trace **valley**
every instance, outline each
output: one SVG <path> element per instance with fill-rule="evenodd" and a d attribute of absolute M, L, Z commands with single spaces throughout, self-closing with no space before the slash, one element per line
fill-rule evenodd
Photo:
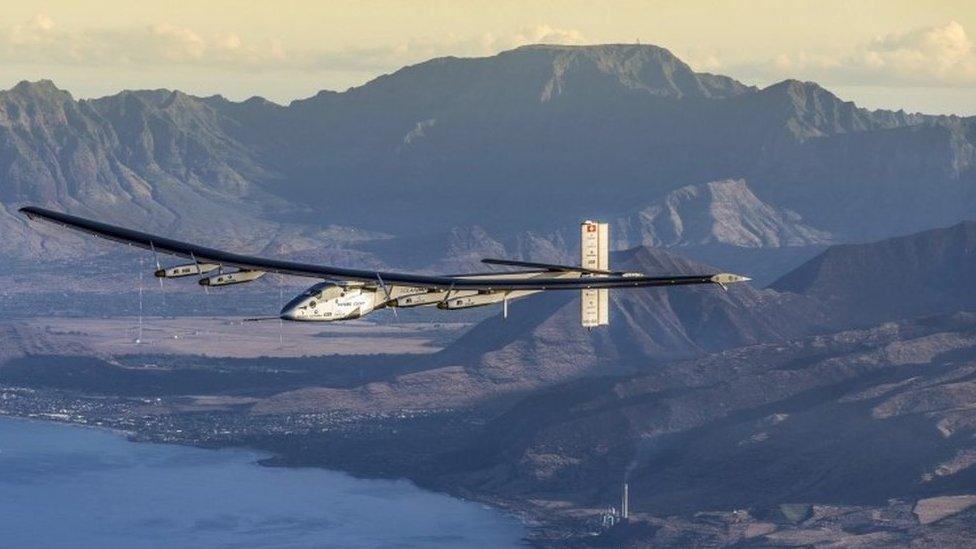
<path fill-rule="evenodd" d="M 924 540 L 961 540 L 974 505 L 972 387 L 976 372 L 976 316 L 967 311 L 947 312 L 941 298 L 915 299 L 912 318 L 860 294 L 862 311 L 872 311 L 874 325 L 823 307 L 802 289 L 783 290 L 839 253 L 834 247 L 765 290 L 700 288 L 616 292 L 612 324 L 604 333 L 578 330 L 571 296 L 556 295 L 518 302 L 508 321 L 492 315 L 473 325 L 391 322 L 287 328 L 292 342 L 274 347 L 232 321 L 203 317 L 144 320 L 145 345 L 132 344 L 133 319 L 24 319 L 7 322 L 0 375 L 2 414 L 118 428 L 138 440 L 216 447 L 241 446 L 270 451 L 266 466 L 325 466 L 368 477 L 407 478 L 427 488 L 496 505 L 525 516 L 537 545 L 719 544 L 848 543 L 860 542 L 909 544 Z M 883 273 L 893 246 L 927 259 L 911 275 L 927 281 L 947 265 L 969 265 L 968 224 L 862 246 L 860 270 Z M 708 268 L 659 249 L 637 248 L 618 253 L 618 264 L 647 271 L 691 272 Z M 631 485 L 631 521 L 606 530 L 599 525 L 604 509 L 615 504 L 622 481 Z M 841 293 L 851 276 L 813 283 L 810 292 Z M 884 283 L 920 287 L 915 281 L 895 278 L 872 286 L 884 297 Z M 299 356 L 292 344 L 312 351 Z"/>
<path fill-rule="evenodd" d="M 0 414 L 116 429 L 135 440 L 217 448 L 244 447 L 267 452 L 264 466 L 336 468 L 363 477 L 404 478 L 432 490 L 510 510 L 527 522 L 531 544 L 547 547 L 798 546 L 959 546 L 969 540 L 976 521 L 976 309 L 970 287 L 976 265 L 976 122 L 973 118 L 863 109 L 813 82 L 786 80 L 761 88 L 693 69 L 665 48 L 619 44 L 595 46 L 527 46 L 480 58 L 437 58 L 401 69 L 344 92 L 323 91 L 283 106 L 257 97 L 241 102 L 168 90 L 128 90 L 106 97 L 80 100 L 50 81 L 24 82 L 0 93 L 0 388 Z M 591 331 L 580 329 L 578 292 L 550 292 L 511 302 L 507 320 L 497 306 L 454 313 L 435 310 L 379 311 L 358 321 L 334 324 L 245 322 L 247 318 L 274 317 L 284 302 L 315 282 L 271 275 L 249 285 L 205 291 L 193 280 L 156 282 L 153 255 L 27 222 L 16 210 L 27 203 L 238 252 L 339 266 L 430 273 L 483 272 L 487 257 L 576 264 L 579 221 L 602 220 L 611 225 L 612 268 L 654 275 L 735 272 L 753 277 L 749 285 L 613 290 L 609 326 Z M 631 519 L 611 525 L 602 521 L 627 482 Z"/>

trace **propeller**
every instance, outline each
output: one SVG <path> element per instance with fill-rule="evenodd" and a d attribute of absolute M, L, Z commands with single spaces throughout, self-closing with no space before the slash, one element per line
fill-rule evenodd
<path fill-rule="evenodd" d="M 392 303 L 392 297 L 390 292 L 388 288 L 382 279 L 378 272 L 376 275 L 380 285 L 383 290 L 384 291 L 387 303 Z M 389 307 L 394 312 L 394 316 L 398 321 L 398 316 L 397 307 L 391 304 Z"/>
<path fill-rule="evenodd" d="M 199 282 L 203 280 L 203 273 L 201 269 L 200 265 L 194 254 L 191 251 L 190 255 L 196 267 L 197 271 L 200 276 Z M 203 286 L 206 294 L 209 295 L 209 287 L 201 283 L 200 285 Z"/>
<path fill-rule="evenodd" d="M 150 247 L 154 260 L 157 272 L 162 269 L 156 250 L 155 251 L 154 243 L 150 240 Z M 161 276 L 157 276 L 161 291 L 163 288 L 163 278 L 165 278 Z"/>

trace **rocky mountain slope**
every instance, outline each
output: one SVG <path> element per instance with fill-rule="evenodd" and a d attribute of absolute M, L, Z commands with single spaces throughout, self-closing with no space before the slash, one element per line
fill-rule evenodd
<path fill-rule="evenodd" d="M 288 429 L 237 434 L 239 443 L 276 452 L 278 463 L 340 467 L 366 474 L 405 476 L 440 490 L 511 506 L 552 523 L 565 521 L 558 533 L 581 532 L 573 541 L 621 546 L 832 544 L 959 544 L 969 539 L 976 501 L 976 420 L 972 406 L 976 376 L 976 315 L 965 295 L 975 236 L 971 222 L 871 244 L 835 246 L 767 291 L 748 287 L 615 291 L 609 329 L 587 332 L 580 328 L 573 296 L 554 294 L 512 303 L 510 319 L 490 318 L 424 364 L 393 356 L 381 362 L 309 359 L 274 367 L 255 378 L 252 368 L 122 368 L 95 360 L 82 364 L 37 357 L 67 352 L 54 336 L 8 328 L 5 337 L 15 343 L 5 375 L 19 384 L 44 371 L 53 388 L 81 382 L 119 389 L 117 370 L 149 379 L 177 401 L 206 379 L 208 392 L 248 397 L 232 417 L 249 426 L 296 418 L 315 426 L 315 418 L 341 418 L 341 425 L 296 434 Z M 646 272 L 699 272 L 712 269 L 659 249 L 641 247 L 614 255 L 613 265 Z M 621 481 L 630 482 L 632 522 L 590 537 L 600 511 L 616 503 Z M 463 242 L 498 242 L 472 233 L 448 245 L 459 256 L 470 252 Z M 892 304 L 894 290 L 909 296 L 905 304 Z M 885 278 L 892 264 L 903 267 L 899 274 Z M 848 322 L 874 324 L 850 329 Z"/>
<path fill-rule="evenodd" d="M 710 263 L 724 270 L 747 273 L 762 286 L 818 253 L 834 241 L 832 235 L 804 223 L 798 214 L 762 201 L 743 180 L 725 180 L 683 187 L 643 206 L 626 212 L 603 217 L 610 225 L 611 248 L 621 251 L 640 246 L 670 249 L 704 263 Z M 568 264 L 578 263 L 579 249 L 578 223 L 549 232 L 525 231 L 512 235 L 497 227 L 486 228 L 479 225 L 454 227 L 447 231 L 418 236 L 408 236 L 364 242 L 353 246 L 399 266 L 441 272 L 478 272 L 487 269 L 480 259 L 490 257 Z"/>
<path fill-rule="evenodd" d="M 31 84 L 23 82 L 0 96 L 0 228 L 7 237 L 0 241 L 0 254 L 13 258 L 50 260 L 77 257 L 106 250 L 90 244 L 89 240 L 42 225 L 29 225 L 15 208 L 23 203 L 35 204 L 132 226 L 254 251 L 266 249 L 287 253 L 380 237 L 365 231 L 325 224 L 309 225 L 274 222 L 265 212 L 291 208 L 255 183 L 276 177 L 256 157 L 251 145 L 235 139 L 237 124 L 199 100 L 178 92 L 124 92 L 115 96 L 89 101 L 77 101 L 47 80 Z"/>
<path fill-rule="evenodd" d="M 76 100 L 49 82 L 23 83 L 0 94 L 0 222 L 8 238 L 0 253 L 21 257 L 68 250 L 68 246 L 29 231 L 11 214 L 17 204 L 36 203 L 117 222 L 134 223 L 259 248 L 244 235 L 255 227 L 274 232 L 282 222 L 314 233 L 335 224 L 418 238 L 477 223 L 498 240 L 528 231 L 540 234 L 657 201 L 683 203 L 682 222 L 696 218 L 696 209 L 730 199 L 743 211 L 725 213 L 715 238 L 765 246 L 821 238 L 805 230 L 827 231 L 836 241 L 865 240 L 960 221 L 974 206 L 974 120 L 861 109 L 812 83 L 789 81 L 758 90 L 722 76 L 695 72 L 665 49 L 641 45 L 533 46 L 475 59 L 442 58 L 415 65 L 341 93 L 323 92 L 283 107 L 257 98 L 236 104 L 219 97 L 198 98 L 167 90 L 127 92 L 94 100 Z M 730 178 L 745 178 L 770 211 L 739 189 L 675 190 Z M 661 240 L 697 241 L 711 233 L 688 228 L 677 237 L 656 217 Z M 804 231 L 781 230 L 793 211 L 803 216 Z M 779 222 L 752 224 L 756 214 L 776 213 Z"/>
<path fill-rule="evenodd" d="M 826 232 L 805 225 L 796 213 L 780 209 L 759 199 L 743 180 L 723 180 L 700 185 L 690 185 L 668 193 L 664 197 L 626 216 L 614 219 L 612 223 L 613 247 L 619 251 L 640 245 L 671 248 L 676 247 L 691 247 L 720 244 L 743 248 L 772 248 L 831 244 L 831 236 Z"/>
<path fill-rule="evenodd" d="M 510 225 L 541 217 L 551 222 L 566 219 L 625 209 L 633 200 L 644 202 L 689 183 L 744 176 L 819 227 L 843 233 L 856 224 L 859 238 L 874 223 L 874 230 L 891 230 L 881 211 L 851 222 L 836 218 L 837 194 L 859 200 L 887 189 L 900 200 L 915 192 L 931 195 L 913 183 L 921 178 L 942 180 L 939 202 L 955 188 L 950 182 L 971 177 L 973 147 L 964 129 L 971 122 L 890 112 L 870 112 L 843 101 L 815 84 L 789 81 L 761 90 L 725 82 L 718 93 L 702 89 L 697 76 L 669 53 L 652 46 L 615 45 L 576 48 L 554 47 L 522 48 L 479 60 L 443 59 L 409 67 L 343 94 L 323 94 L 291 105 L 308 121 L 308 139 L 321 149 L 354 148 L 351 156 L 318 158 L 314 164 L 290 163 L 303 173 L 328 172 L 332 178 L 367 178 L 373 188 L 394 201 L 399 215 L 414 213 L 406 205 L 417 203 L 410 193 L 422 193 L 430 203 L 445 204 L 420 221 L 426 225 L 455 222 L 466 208 L 477 204 L 487 222 Z M 825 151 L 840 148 L 862 151 L 873 158 L 872 170 L 900 153 L 901 170 L 865 171 L 857 153 L 833 159 L 817 170 L 818 182 L 807 181 L 810 173 L 792 172 L 796 165 L 822 162 Z M 941 168 L 914 163 L 905 153 L 923 143 L 891 136 L 901 128 L 927 128 L 927 149 L 945 147 L 950 163 L 937 162 Z M 656 78 L 671 71 L 678 76 L 673 83 Z M 372 133 L 356 138 L 364 122 Z M 467 182 L 465 192 L 457 196 L 459 180 Z M 913 228 L 925 222 L 916 211 Z M 904 209 L 899 224 L 909 223 Z M 425 83 L 437 81 L 436 92 Z M 793 184 L 803 178 L 805 189 Z M 953 135 L 945 141 L 935 135 Z"/>
<path fill-rule="evenodd" d="M 748 509 L 753 513 L 766 513 L 783 503 L 885 506 L 891 497 L 904 501 L 973 491 L 974 419 L 971 408 L 976 340 L 976 318 L 968 313 L 881 325 L 871 329 L 755 346 L 718 353 L 696 361 L 667 364 L 625 380 L 582 381 L 535 394 L 490 424 L 466 449 L 442 457 L 435 467 L 456 468 L 442 482 L 462 484 L 472 491 L 531 501 L 568 500 L 581 507 L 603 507 L 616 503 L 621 481 L 631 483 L 631 511 L 656 516 L 681 515 L 704 509 Z M 863 531 L 879 526 L 871 520 Z"/>
<path fill-rule="evenodd" d="M 616 546 L 833 544 L 905 544 L 936 540 L 951 544 L 966 540 L 976 501 L 976 417 L 972 412 L 976 374 L 976 316 L 971 312 L 930 313 L 968 309 L 964 288 L 953 284 L 931 292 L 922 281 L 944 278 L 953 268 L 965 273 L 972 247 L 969 223 L 868 245 L 836 247 L 798 272 L 821 265 L 795 289 L 808 295 L 745 289 L 727 294 L 702 289 L 699 296 L 672 290 L 653 297 L 618 291 L 610 329 L 596 335 L 577 330 L 575 305 L 543 300 L 514 307 L 511 328 L 495 318 L 474 329 L 443 355 L 451 365 L 349 390 L 308 389 L 274 396 L 253 409 L 263 414 L 317 410 L 394 411 L 383 404 L 395 403 L 408 409 L 451 410 L 532 386 L 532 392 L 489 421 L 429 433 L 429 443 L 415 429 L 379 435 L 368 445 L 355 436 L 312 440 L 283 458 L 287 463 L 330 463 L 358 469 L 349 459 L 365 460 L 386 474 L 405 474 L 433 486 L 512 505 L 537 517 L 556 517 L 586 533 L 593 529 L 601 511 L 617 502 L 621 482 L 630 482 L 632 521 L 594 539 L 582 534 L 578 541 Z M 823 335 L 801 335 L 819 312 L 827 324 L 847 318 L 826 295 L 857 295 L 860 289 L 848 290 L 849 279 L 860 280 L 888 261 L 905 262 L 908 278 L 891 280 L 891 286 L 915 294 L 910 311 L 925 315 L 852 330 L 815 326 Z M 639 248 L 617 262 L 677 271 L 693 262 Z M 370 444 L 412 448 L 395 461 L 371 453 Z M 874 310 L 885 318 L 900 318 L 902 309 Z M 575 364 L 589 365 L 589 370 L 566 369 Z"/>
<path fill-rule="evenodd" d="M 728 348 L 770 341 L 783 341 L 818 329 L 822 313 L 813 301 L 797 296 L 737 284 L 726 292 L 717 287 L 660 288 L 612 292 L 610 327 L 589 332 L 580 326 L 578 295 L 558 291 L 511 302 L 509 319 L 503 320 L 500 314 L 481 322 L 432 359 L 429 368 L 391 380 L 369 384 L 355 390 L 312 388 L 276 395 L 254 408 L 259 413 L 292 413 L 326 410 L 352 410 L 445 409 L 483 404 L 499 398 L 509 402 L 515 395 L 581 377 L 599 377 L 658 368 L 663 363 Z M 716 270 L 661 250 L 641 247 L 614 255 L 614 262 L 622 268 L 652 273 L 691 273 L 712 272 Z"/>
<path fill-rule="evenodd" d="M 932 230 L 873 243 L 835 246 L 784 276 L 772 285 L 775 290 L 805 295 L 825 305 L 833 318 L 851 323 L 868 324 L 890 319 L 963 310 L 976 310 L 976 300 L 971 289 L 971 282 L 976 274 L 976 222 L 967 221 L 948 228 Z"/>
<path fill-rule="evenodd" d="M 597 334 L 579 331 L 574 304 L 549 299 L 514 307 L 510 326 L 493 319 L 472 330 L 441 356 L 454 365 L 407 375 L 354 390 L 308 390 L 276 395 L 254 409 L 262 413 L 300 412 L 315 409 L 381 410 L 393 401 L 409 409 L 458 408 L 466 402 L 491 402 L 485 396 L 532 386 L 533 392 L 483 426 L 476 425 L 442 440 L 443 450 L 423 450 L 421 459 L 403 462 L 403 470 L 429 484 L 495 501 L 516 502 L 537 516 L 555 515 L 594 522 L 602 508 L 616 504 L 621 482 L 630 482 L 632 523 L 606 532 L 603 542 L 623 546 L 668 546 L 676 544 L 881 543 L 896 544 L 926 539 L 963 540 L 976 494 L 976 417 L 972 412 L 976 374 L 976 316 L 971 312 L 930 313 L 968 309 L 964 288 L 953 283 L 928 292 L 925 281 L 947 278 L 947 271 L 966 272 L 972 250 L 970 223 L 867 245 L 837 247 L 797 271 L 817 274 L 794 287 L 806 295 L 742 287 L 727 294 L 715 291 L 616 292 L 611 327 Z M 885 260 L 905 264 L 906 279 L 892 278 L 890 287 L 914 293 L 911 312 L 926 315 L 852 330 L 810 325 L 819 313 L 826 323 L 846 321 L 827 295 L 857 295 L 865 288 L 848 289 L 850 282 L 884 270 Z M 631 268 L 702 269 L 694 264 L 660 251 L 639 248 L 615 259 Z M 286 459 L 300 464 L 319 459 L 346 461 L 345 439 L 322 450 L 316 441 Z M 898 318 L 903 310 L 874 310 L 884 318 Z M 380 460 L 387 474 L 399 474 L 394 462 Z M 857 307 L 886 302 L 881 298 L 851 305 Z M 383 435 L 384 444 L 399 444 L 395 435 Z M 567 370 L 566 365 L 587 365 L 590 370 Z M 824 335 L 802 335 L 804 330 L 825 330 Z"/>

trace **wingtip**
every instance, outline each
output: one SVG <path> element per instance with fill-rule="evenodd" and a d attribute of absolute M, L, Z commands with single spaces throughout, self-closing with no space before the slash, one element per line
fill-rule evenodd
<path fill-rule="evenodd" d="M 717 284 L 723 285 L 728 284 L 746 282 L 753 280 L 749 277 L 748 277 L 731 273 L 719 273 L 711 277 L 711 281 Z"/>

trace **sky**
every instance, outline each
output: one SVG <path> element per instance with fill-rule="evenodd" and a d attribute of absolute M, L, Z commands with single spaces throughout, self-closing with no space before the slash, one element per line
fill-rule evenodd
<path fill-rule="evenodd" d="M 764 86 L 789 78 L 816 81 L 841 97 L 869 108 L 903 109 L 912 112 L 976 115 L 976 1 L 828 0 L 642 0 L 484 0 L 370 0 L 182 1 L 55 0 L 8 2 L 0 12 L 0 90 L 24 80 L 50 79 L 77 97 L 95 97 L 138 88 L 179 89 L 197 95 L 219 94 L 238 101 L 257 95 L 284 104 L 324 89 L 341 91 L 407 65 L 440 56 L 481 57 L 530 43 L 586 44 L 638 42 L 666 47 L 697 70 L 729 75 L 748 84 Z"/>

